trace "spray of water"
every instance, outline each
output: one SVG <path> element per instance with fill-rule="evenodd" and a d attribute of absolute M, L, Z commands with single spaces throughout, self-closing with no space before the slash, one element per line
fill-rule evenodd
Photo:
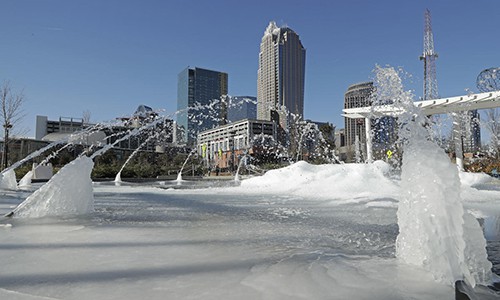
<path fill-rule="evenodd" d="M 182 173 L 184 169 L 184 168 L 187 163 L 189 159 L 196 151 L 196 149 L 193 149 L 188 155 L 183 164 L 177 176 L 176 182 L 177 181 L 178 183 L 182 182 Z"/>
<path fill-rule="evenodd" d="M 158 138 L 158 134 L 153 134 L 155 135 L 150 135 L 144 142 L 140 144 L 127 159 L 120 169 L 116 176 L 114 181 L 118 183 L 123 181 L 121 179 L 121 174 L 123 170 L 125 167 L 134 156 L 149 142 L 154 138 Z"/>
<path fill-rule="evenodd" d="M 101 149 L 93 153 L 91 157 L 87 157 L 85 152 L 77 158 L 60 169 L 50 180 L 31 195 L 11 212 L 8 216 L 37 218 L 35 217 L 39 217 L 69 215 L 78 215 L 87 214 L 93 211 L 94 201 L 91 174 L 94 164 L 93 159 L 111 148 L 120 142 L 128 138 L 152 127 L 165 119 L 160 118 L 139 128 L 134 129 L 113 143 L 105 146 Z"/>
<path fill-rule="evenodd" d="M 248 156 L 246 152 L 242 158 L 241 158 L 237 168 L 234 180 L 236 182 L 240 182 L 240 170 L 244 163 L 246 166 L 247 160 L 247 158 Z"/>
<path fill-rule="evenodd" d="M 28 161 L 43 154 L 46 151 L 58 145 L 65 144 L 67 146 L 73 143 L 73 141 L 80 140 L 82 137 L 92 133 L 98 130 L 104 126 L 103 124 L 98 124 L 79 132 L 70 135 L 60 140 L 53 142 L 46 146 L 34 152 L 5 169 L 1 172 L 2 174 L 11 170 L 14 170 Z"/>

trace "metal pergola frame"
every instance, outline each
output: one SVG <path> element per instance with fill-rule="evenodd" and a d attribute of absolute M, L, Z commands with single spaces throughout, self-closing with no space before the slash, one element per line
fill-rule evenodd
<path fill-rule="evenodd" d="M 427 115 L 444 114 L 464 111 L 495 108 L 500 107 L 500 91 L 487 92 L 454 97 L 419 101 L 413 102 L 416 107 L 420 108 L 423 114 Z M 371 106 L 355 108 L 343 109 L 343 117 L 354 119 L 365 118 L 365 130 L 367 153 L 367 161 L 370 162 L 373 160 L 371 137 L 371 124 L 370 119 L 387 116 L 396 117 L 404 112 L 402 109 L 393 105 L 382 105 L 378 106 Z"/>

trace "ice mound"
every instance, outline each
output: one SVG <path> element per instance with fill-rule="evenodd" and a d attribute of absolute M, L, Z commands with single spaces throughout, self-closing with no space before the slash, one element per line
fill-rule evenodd
<path fill-rule="evenodd" d="M 29 170 L 25 175 L 19 182 L 18 186 L 21 187 L 27 187 L 31 186 L 33 175 L 33 171 Z"/>
<path fill-rule="evenodd" d="M 459 172 L 459 175 L 462 186 L 466 186 L 473 187 L 476 185 L 485 184 L 491 182 L 495 179 L 488 175 L 484 173 L 477 173 L 463 172 Z"/>
<path fill-rule="evenodd" d="M 13 169 L 9 169 L 9 170 L 1 174 L 0 175 L 0 188 L 3 189 L 12 190 L 16 190 L 17 188 L 17 184 L 16 177 L 15 173 Z"/>
<path fill-rule="evenodd" d="M 66 165 L 45 184 L 36 191 L 17 207 L 14 211 L 14 217 L 36 217 L 86 214 L 93 211 L 93 206 L 94 202 L 92 182 L 90 176 L 94 163 L 90 158 L 84 156 L 78 158 Z"/>
<path fill-rule="evenodd" d="M 478 175 L 462 173 L 461 178 L 467 180 L 460 180 L 458 169 L 448 158 L 443 150 L 427 139 L 415 139 L 408 142 L 404 149 L 401 188 L 402 193 L 397 214 L 398 218 L 399 232 L 396 243 L 396 254 L 398 258 L 409 264 L 420 266 L 431 273 L 437 281 L 453 285 L 458 280 L 464 280 L 473 287 L 478 283 L 485 285 L 491 283 L 491 263 L 487 260 L 486 243 L 478 221 L 463 208 L 461 193 L 461 185 L 481 181 L 482 176 Z"/>
<path fill-rule="evenodd" d="M 267 194 L 283 193 L 306 197 L 325 198 L 337 199 L 338 198 L 369 198 L 390 197 L 398 190 L 397 184 L 387 177 L 391 166 L 382 161 L 377 161 L 372 164 L 335 164 L 313 165 L 303 161 L 300 161 L 292 165 L 279 169 L 269 171 L 262 176 L 247 179 L 241 182 L 241 188 L 247 190 Z"/>

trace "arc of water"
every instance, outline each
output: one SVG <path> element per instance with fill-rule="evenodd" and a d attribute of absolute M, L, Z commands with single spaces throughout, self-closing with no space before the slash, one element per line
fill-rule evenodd
<path fill-rule="evenodd" d="M 68 143 L 62 147 L 56 151 L 55 151 L 49 155 L 41 162 L 40 161 L 40 165 L 44 165 L 45 164 L 51 159 L 55 157 L 63 150 L 67 148 L 73 144 Z M 31 185 L 31 183 L 33 175 L 33 171 L 29 171 L 20 181 L 18 184 L 18 186 L 27 186 Z"/>
<path fill-rule="evenodd" d="M 89 158 L 93 159 L 96 157 L 101 155 L 119 143 L 130 137 L 130 136 L 134 136 L 145 130 L 157 125 L 159 122 L 164 121 L 165 117 L 161 117 L 156 120 L 152 122 L 142 126 L 143 127 L 136 128 L 128 132 L 128 133 L 111 144 L 108 144 L 99 150 L 93 153 Z"/>
<path fill-rule="evenodd" d="M 68 141 L 77 136 L 80 136 L 101 128 L 102 124 L 97 124 L 93 126 L 77 133 L 70 135 L 69 136 L 54 142 L 53 142 L 46 146 L 38 150 L 33 152 L 29 155 L 22 159 L 18 161 L 9 167 L 3 170 L 0 174 L 3 174 L 11 170 L 13 170 L 17 168 L 26 162 L 42 154 L 46 151 L 56 146 L 64 143 L 68 143 Z"/>
<path fill-rule="evenodd" d="M 240 180 L 239 174 L 241 166 L 244 164 L 242 163 L 246 163 L 246 161 L 248 154 L 247 156 L 246 152 L 240 161 L 238 165 L 238 166 L 235 176 L 234 181 L 239 182 Z"/>
<path fill-rule="evenodd" d="M 181 168 L 179 172 L 176 180 L 179 182 L 182 181 L 182 173 L 184 168 L 187 163 L 187 162 L 192 155 L 193 154 L 196 152 L 196 149 L 193 149 L 188 155 Z"/>
<path fill-rule="evenodd" d="M 307 123 L 304 128 L 300 137 L 299 141 L 297 154 L 296 161 L 298 161 L 301 154 L 302 148 L 303 139 L 306 134 L 310 132 L 311 128 L 311 123 Z"/>
<path fill-rule="evenodd" d="M 146 145 L 151 139 L 156 138 L 158 137 L 158 133 L 154 134 L 156 135 L 152 135 L 147 138 L 142 144 L 137 147 L 127 159 L 120 169 L 115 178 L 115 182 L 121 182 L 121 173 L 130 160 L 138 153 L 140 149 Z"/>
<path fill-rule="evenodd" d="M 34 152 L 33 152 L 29 155 L 15 163 L 9 167 L 3 170 L 0 174 L 4 174 L 9 171 L 13 170 L 17 168 L 26 162 L 40 155 L 46 151 L 60 144 L 67 142 L 67 138 L 57 141 L 52 143 Z"/>
<path fill-rule="evenodd" d="M 137 134 L 144 130 L 154 126 L 165 118 L 160 118 L 144 126 L 133 130 L 123 137 L 119 139 L 112 144 L 107 145 L 87 158 L 85 152 L 77 158 L 65 166 L 50 180 L 38 190 L 15 208 L 12 212 L 5 216 L 10 217 L 27 207 L 39 205 L 34 203 L 45 201 L 42 205 L 49 206 L 62 201 L 67 198 L 72 198 L 66 193 L 74 192 L 67 188 L 72 186 L 76 189 L 80 189 L 82 193 L 78 193 L 77 201 L 72 201 L 73 207 L 69 207 L 70 212 L 87 212 L 93 209 L 93 196 L 90 175 L 93 165 L 92 159 L 102 154 L 118 143 L 133 135 Z M 83 173 L 79 171 L 77 178 L 72 177 L 67 174 L 75 175 L 74 168 L 84 168 Z M 52 189 L 57 189 L 61 193 L 54 197 L 47 197 L 51 192 Z M 76 178 L 80 183 L 75 185 L 72 181 L 70 185 L 64 180 L 69 180 L 70 177 L 73 182 Z M 79 206 L 83 203 L 83 207 Z M 57 210 L 58 208 L 53 208 Z"/>

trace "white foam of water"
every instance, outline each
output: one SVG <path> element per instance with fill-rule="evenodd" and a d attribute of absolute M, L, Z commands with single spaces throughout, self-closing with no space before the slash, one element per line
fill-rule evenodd
<path fill-rule="evenodd" d="M 241 181 L 241 188 L 243 192 L 269 194 L 289 194 L 306 197 L 314 197 L 322 199 L 339 199 L 343 201 L 354 198 L 359 199 L 391 197 L 399 192 L 397 184 L 388 177 L 389 165 L 382 161 L 377 161 L 372 164 L 340 164 L 313 165 L 303 161 L 300 161 L 284 168 L 269 171 L 262 176 L 251 178 Z"/>
<path fill-rule="evenodd" d="M 471 173 L 460 171 L 459 170 L 459 175 L 462 185 L 473 187 L 480 184 L 485 184 L 490 183 L 498 179 L 496 179 L 484 173 Z"/>

